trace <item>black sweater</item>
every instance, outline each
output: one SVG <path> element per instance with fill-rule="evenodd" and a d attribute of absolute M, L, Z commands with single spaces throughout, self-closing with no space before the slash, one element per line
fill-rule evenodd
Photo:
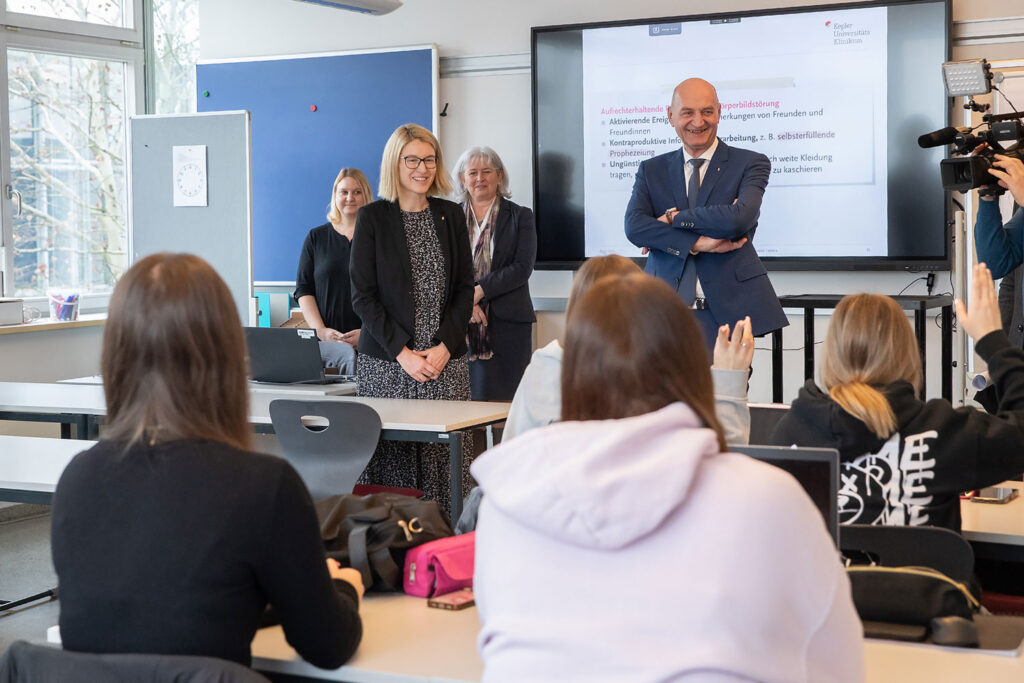
<path fill-rule="evenodd" d="M 1024 472 L 1024 350 L 1011 347 L 1003 331 L 989 333 L 975 345 L 976 351 L 987 362 L 1001 401 L 996 416 L 968 407 L 954 409 L 946 400 L 921 401 L 910 384 L 902 380 L 882 388 L 899 422 L 897 432 L 887 439 L 879 438 L 862 422 L 846 412 L 811 381 L 801 389 L 788 414 L 778 424 L 771 438 L 772 444 L 836 448 L 840 454 L 839 512 L 841 524 L 937 525 L 961 531 L 960 492 L 992 485 Z"/>
<path fill-rule="evenodd" d="M 73 458 L 58 483 L 53 505 L 52 554 L 59 581 L 61 634 L 65 649 L 97 653 L 142 653 L 210 656 L 250 664 L 250 645 L 268 603 L 272 605 L 290 643 L 305 660 L 324 668 L 337 668 L 353 654 L 362 636 L 357 594 L 349 583 L 330 580 L 312 501 L 294 468 L 279 458 L 242 451 L 212 441 L 182 441 L 123 449 L 122 445 L 104 441 Z"/>
<path fill-rule="evenodd" d="M 308 295 L 314 296 L 320 314 L 326 327 L 344 333 L 361 327 L 360 318 L 353 312 L 349 268 L 351 253 L 351 243 L 346 237 L 337 232 L 330 222 L 310 230 L 304 242 L 299 262 L 294 295 L 296 299 Z"/>

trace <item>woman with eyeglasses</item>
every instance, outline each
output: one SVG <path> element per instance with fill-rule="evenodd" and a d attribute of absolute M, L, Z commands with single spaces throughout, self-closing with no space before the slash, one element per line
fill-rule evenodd
<path fill-rule="evenodd" d="M 424 127 L 407 123 L 394 131 L 383 152 L 378 200 L 359 209 L 350 263 L 354 310 L 364 324 L 357 348 L 361 356 L 357 369 L 359 396 L 447 400 L 470 399 L 466 335 L 473 304 L 474 274 L 464 214 L 459 205 L 438 197 L 452 191 L 437 139 Z M 420 489 L 443 505 L 449 504 L 448 446 L 441 444 L 423 445 L 382 442 L 364 473 L 362 482 Z M 464 483 L 469 487 L 468 456 L 465 460 Z"/>

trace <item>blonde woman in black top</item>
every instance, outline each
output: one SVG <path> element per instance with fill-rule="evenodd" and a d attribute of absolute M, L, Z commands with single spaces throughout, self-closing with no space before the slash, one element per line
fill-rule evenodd
<path fill-rule="evenodd" d="M 308 327 L 316 330 L 325 364 L 334 365 L 341 358 L 352 355 L 350 350 L 336 348 L 338 342 L 354 347 L 358 344 L 361 322 L 353 310 L 349 269 L 352 242 L 358 209 L 372 201 L 372 193 L 368 180 L 361 170 L 343 167 L 334 182 L 326 223 L 310 230 L 305 240 L 301 251 L 294 294 Z"/>

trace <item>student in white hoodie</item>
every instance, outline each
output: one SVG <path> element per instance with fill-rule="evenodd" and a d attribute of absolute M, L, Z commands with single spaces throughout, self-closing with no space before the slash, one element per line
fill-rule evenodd
<path fill-rule="evenodd" d="M 666 284 L 645 275 L 601 279 L 574 306 L 567 328 L 562 377 L 562 422 L 533 430 L 478 457 L 471 470 L 484 491 L 476 540 L 475 593 L 483 627 L 478 642 L 486 681 L 673 681 L 677 680 L 860 681 L 864 676 L 862 631 L 850 595 L 848 580 L 818 511 L 796 481 L 781 469 L 726 451 L 707 364 L 693 351 L 703 340 L 689 310 Z"/>
<path fill-rule="evenodd" d="M 749 439 L 750 416 L 747 401 L 747 385 L 754 348 L 749 318 L 737 322 L 730 341 L 729 325 L 720 327 L 711 369 L 716 399 L 716 410 L 728 443 L 746 444 Z M 535 351 L 515 393 L 502 436 L 502 440 L 508 440 L 534 428 L 557 422 L 561 413 L 561 395 L 560 384 L 563 350 L 559 340 L 554 340 L 545 346 Z M 566 310 L 567 319 L 574 305 L 595 282 L 604 277 L 637 274 L 643 272 L 633 261 L 618 255 L 589 258 L 577 272 L 574 278 Z"/>

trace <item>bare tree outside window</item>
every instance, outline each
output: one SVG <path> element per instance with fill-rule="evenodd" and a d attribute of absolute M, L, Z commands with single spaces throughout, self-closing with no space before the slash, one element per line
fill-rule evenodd
<path fill-rule="evenodd" d="M 39 296 L 56 287 L 74 287 L 84 294 L 109 292 L 128 264 L 127 236 L 126 117 L 136 110 L 128 100 L 129 60 L 64 54 L 32 48 L 7 49 L 11 183 L 21 198 L 13 204 L 13 241 L 11 253 L 13 293 L 17 296 Z M 150 82 L 154 95 L 154 113 L 195 112 L 195 69 L 199 39 L 198 0 L 152 0 L 152 33 Z M 132 0 L 2 0 L 9 11 L 105 26 L 125 26 Z"/>
<path fill-rule="evenodd" d="M 153 51 L 154 59 L 152 64 L 155 93 L 154 113 L 160 114 L 181 113 L 192 113 L 196 111 L 196 100 L 195 66 L 199 56 L 199 0 L 154 0 L 153 15 Z"/>
<path fill-rule="evenodd" d="M 125 26 L 126 14 L 124 10 L 125 0 L 6 0 L 6 6 L 9 11 L 67 20 L 77 21 L 112 26 Z"/>
<path fill-rule="evenodd" d="M 23 50 L 8 49 L 8 65 L 12 185 L 21 193 L 21 213 L 14 218 L 14 286 L 16 296 L 42 295 L 51 287 L 75 287 L 84 293 L 109 291 L 126 266 L 126 244 L 125 113 L 127 68 L 124 62 L 94 59 Z"/>

